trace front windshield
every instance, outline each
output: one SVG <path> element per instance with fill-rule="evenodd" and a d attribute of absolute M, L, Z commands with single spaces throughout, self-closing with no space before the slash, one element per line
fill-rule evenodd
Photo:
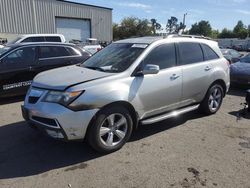
<path fill-rule="evenodd" d="M 4 53 L 10 49 L 9 47 L 2 47 L 4 48 L 0 48 L 0 55 Z"/>
<path fill-rule="evenodd" d="M 139 56 L 144 50 L 147 46 L 147 44 L 142 44 L 122 43 L 113 43 L 108 46 L 97 53 L 82 64 L 81 66 L 88 68 L 90 68 L 101 71 L 117 73 L 125 71 Z"/>
<path fill-rule="evenodd" d="M 240 59 L 240 61 L 246 63 L 250 63 L 250 54 L 247 55 Z"/>

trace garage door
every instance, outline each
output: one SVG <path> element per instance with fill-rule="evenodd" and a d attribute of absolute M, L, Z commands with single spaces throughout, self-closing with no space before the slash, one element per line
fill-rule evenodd
<path fill-rule="evenodd" d="M 64 35 L 67 42 L 68 42 L 73 39 L 78 40 L 84 41 L 88 38 L 90 38 L 90 20 L 77 19 L 65 18 L 56 18 L 56 29 L 58 34 L 62 34 Z"/>

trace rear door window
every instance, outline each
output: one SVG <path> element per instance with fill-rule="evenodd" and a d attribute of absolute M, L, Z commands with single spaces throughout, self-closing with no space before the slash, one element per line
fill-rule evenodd
<path fill-rule="evenodd" d="M 201 44 L 204 54 L 205 60 L 212 60 L 220 58 L 219 57 L 209 46 L 205 44 Z"/>
<path fill-rule="evenodd" d="M 29 37 L 25 39 L 20 43 L 29 42 L 44 42 L 45 41 L 44 37 Z"/>
<path fill-rule="evenodd" d="M 159 69 L 164 69 L 176 66 L 176 55 L 175 46 L 172 42 L 172 44 L 167 44 L 161 45 L 152 50 L 149 54 L 145 59 L 144 61 L 144 65 L 149 64 L 154 64 L 159 66 L 161 68 Z"/>
<path fill-rule="evenodd" d="M 55 46 L 40 46 L 39 55 L 39 57 L 40 59 L 45 58 L 49 58 L 64 57 L 71 56 L 71 54 L 67 51 L 65 47 Z"/>
<path fill-rule="evenodd" d="M 47 36 L 46 38 L 45 36 L 45 41 L 50 42 L 62 42 L 60 37 L 54 36 Z"/>
<path fill-rule="evenodd" d="M 183 42 L 184 43 L 179 43 L 178 48 L 179 46 L 180 60 L 180 64 L 183 65 L 191 64 L 195 63 L 202 62 L 204 58 L 203 55 L 203 53 L 201 47 L 199 43 Z"/>

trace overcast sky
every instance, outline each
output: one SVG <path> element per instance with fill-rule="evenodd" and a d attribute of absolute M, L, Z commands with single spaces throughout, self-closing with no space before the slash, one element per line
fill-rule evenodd
<path fill-rule="evenodd" d="M 179 20 L 183 20 L 183 14 L 187 12 L 187 28 L 190 28 L 192 24 L 201 20 L 208 20 L 214 29 L 218 29 L 220 30 L 226 27 L 227 28 L 232 29 L 236 24 L 238 20 L 242 20 L 245 25 L 250 25 L 250 0 L 133 0 L 121 0 L 123 1 L 115 0 L 70 0 L 73 1 L 77 1 L 83 3 L 102 6 L 113 8 L 113 22 L 119 23 L 123 17 L 133 16 L 141 18 L 145 18 L 149 19 L 154 18 L 165 27 L 167 20 L 171 16 L 176 16 Z"/>

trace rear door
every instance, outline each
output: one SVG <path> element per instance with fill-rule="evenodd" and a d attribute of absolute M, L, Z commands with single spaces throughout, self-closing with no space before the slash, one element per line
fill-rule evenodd
<path fill-rule="evenodd" d="M 0 81 L 0 94 L 3 95 L 9 95 L 24 94 L 27 90 L 33 79 L 35 75 L 35 71 L 34 73 L 33 68 L 37 61 L 36 52 L 36 47 L 32 46 L 30 47 L 22 47 L 14 50 L 10 53 L 1 59 Z"/>
<path fill-rule="evenodd" d="M 163 44 L 153 49 L 147 56 L 142 63 L 141 68 L 147 64 L 154 64 L 160 66 L 160 71 L 158 74 L 141 76 L 134 79 L 133 83 L 135 83 L 133 87 L 138 89 L 136 89 L 137 96 L 140 100 L 135 102 L 137 106 L 142 109 L 139 110 L 146 113 L 141 116 L 144 118 L 148 117 L 168 111 L 178 108 L 181 99 L 182 83 L 182 75 L 180 67 L 176 67 L 176 52 L 175 43 L 170 44 Z M 138 84 L 138 86 L 135 85 Z"/>
<path fill-rule="evenodd" d="M 183 80 L 182 102 L 182 106 L 186 106 L 189 105 L 193 103 L 197 103 L 201 101 L 205 95 L 211 82 L 212 82 L 212 75 L 211 73 L 213 68 L 212 66 L 212 62 L 210 61 L 206 61 L 205 58 L 202 48 L 202 47 L 199 43 L 187 42 L 179 42 L 178 45 L 180 59 L 179 63 L 182 68 Z"/>

